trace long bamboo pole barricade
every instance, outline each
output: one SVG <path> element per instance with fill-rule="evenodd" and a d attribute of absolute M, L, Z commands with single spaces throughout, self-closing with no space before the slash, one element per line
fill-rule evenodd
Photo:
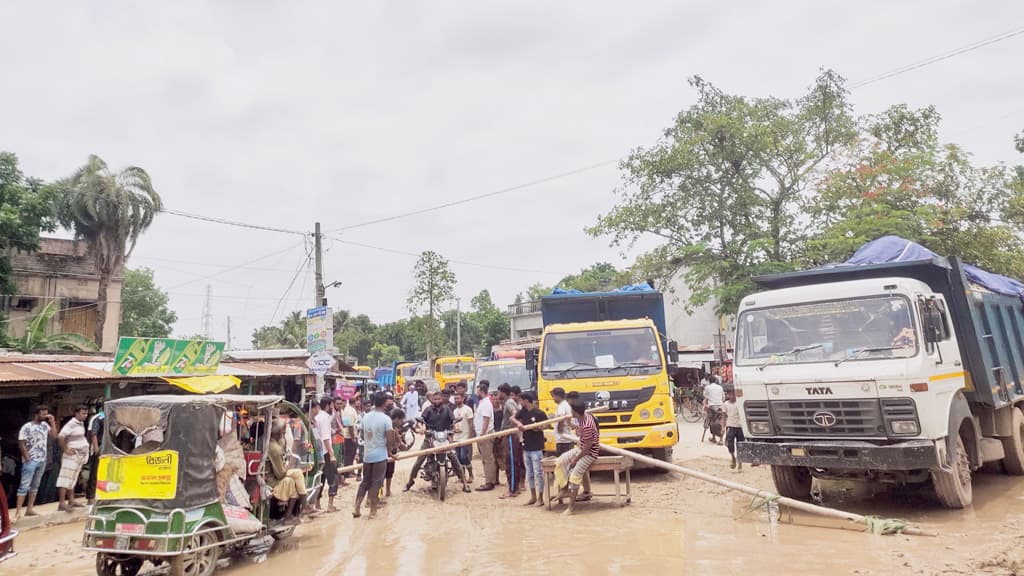
<path fill-rule="evenodd" d="M 744 485 L 693 469 L 666 462 L 641 454 L 609 445 L 599 444 L 601 450 L 611 454 L 630 457 L 635 461 L 651 466 L 678 473 L 752 496 L 757 507 L 775 502 L 779 505 L 811 514 L 836 519 L 844 520 L 863 526 L 867 532 L 878 534 L 901 534 L 937 537 L 937 532 L 925 530 L 912 526 L 907 521 L 892 519 L 884 519 L 872 516 L 867 516 L 817 505 L 786 497 L 764 490 Z M 578 443 L 578 438 L 573 435 L 573 441 Z"/>

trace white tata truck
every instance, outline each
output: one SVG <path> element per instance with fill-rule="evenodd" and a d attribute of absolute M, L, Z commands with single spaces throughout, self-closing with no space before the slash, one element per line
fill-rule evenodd
<path fill-rule="evenodd" d="M 1023 285 L 913 246 L 922 259 L 834 267 L 755 278 L 763 290 L 744 299 L 739 310 L 734 366 L 734 376 L 746 440 L 739 445 L 738 454 L 741 462 L 769 465 L 777 491 L 787 497 L 808 498 L 813 479 L 859 479 L 874 483 L 932 484 L 942 506 L 961 509 L 972 504 L 972 473 L 989 462 L 1011 475 L 1024 475 L 1024 324 Z"/>

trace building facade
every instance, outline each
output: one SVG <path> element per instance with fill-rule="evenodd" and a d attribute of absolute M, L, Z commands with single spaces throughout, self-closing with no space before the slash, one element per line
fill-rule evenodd
<path fill-rule="evenodd" d="M 39 250 L 31 252 L 17 250 L 10 256 L 16 292 L 3 303 L 8 317 L 8 334 L 15 338 L 23 335 L 29 322 L 38 315 L 49 302 L 56 301 L 59 310 L 50 321 L 46 333 L 77 333 L 94 340 L 98 310 L 96 305 L 98 296 L 99 277 L 94 256 L 85 242 L 53 238 L 40 238 Z M 112 352 L 117 348 L 121 306 L 122 270 L 116 270 L 108 290 L 102 352 Z"/>

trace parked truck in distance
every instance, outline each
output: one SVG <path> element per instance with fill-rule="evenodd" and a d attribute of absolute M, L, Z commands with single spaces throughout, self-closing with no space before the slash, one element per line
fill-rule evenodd
<path fill-rule="evenodd" d="M 671 461 L 672 449 L 678 442 L 678 428 L 675 420 L 670 388 L 670 378 L 678 358 L 677 346 L 665 338 L 665 314 L 662 294 L 650 288 L 633 287 L 629 290 L 597 293 L 571 293 L 553 294 L 542 298 L 543 332 L 539 349 L 526 351 L 526 365 L 531 377 L 535 380 L 541 409 L 550 415 L 555 415 L 556 406 L 551 397 L 551 390 L 559 386 L 567 392 L 577 392 L 588 407 L 607 406 L 608 410 L 597 415 L 602 443 L 648 453 L 661 460 Z M 554 451 L 553 436 L 548 432 L 546 450 Z"/>
<path fill-rule="evenodd" d="M 886 237 L 862 247 L 848 265 L 756 278 L 755 282 L 766 291 L 744 298 L 739 309 L 734 373 L 746 441 L 738 445 L 741 462 L 769 464 L 778 493 L 798 499 L 810 496 L 812 479 L 858 479 L 877 483 L 932 484 L 942 506 L 961 509 L 973 503 L 972 473 L 988 463 L 998 463 L 1007 474 L 1024 475 L 1024 293 L 1024 285 L 933 253 L 896 237 Z"/>

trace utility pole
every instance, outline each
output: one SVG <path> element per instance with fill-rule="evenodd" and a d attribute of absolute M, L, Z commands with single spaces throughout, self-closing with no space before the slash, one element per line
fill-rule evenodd
<path fill-rule="evenodd" d="M 315 295 L 314 308 L 327 305 L 323 280 L 322 245 L 321 226 L 320 222 L 316 222 L 314 235 L 315 267 Z M 316 374 L 316 398 L 321 398 L 325 392 L 325 375 Z M 328 351 L 332 350 L 332 343 L 328 343 Z"/>
<path fill-rule="evenodd" d="M 326 306 L 325 288 L 323 280 L 322 245 L 321 226 L 320 222 L 315 222 L 315 229 L 315 302 L 314 307 Z"/>
<path fill-rule="evenodd" d="M 461 318 L 460 299 L 456 298 L 457 308 L 457 355 L 462 356 L 461 345 Z"/>
<path fill-rule="evenodd" d="M 229 315 L 227 318 L 227 333 L 226 346 L 226 350 L 232 350 L 231 323 L 231 318 Z"/>

